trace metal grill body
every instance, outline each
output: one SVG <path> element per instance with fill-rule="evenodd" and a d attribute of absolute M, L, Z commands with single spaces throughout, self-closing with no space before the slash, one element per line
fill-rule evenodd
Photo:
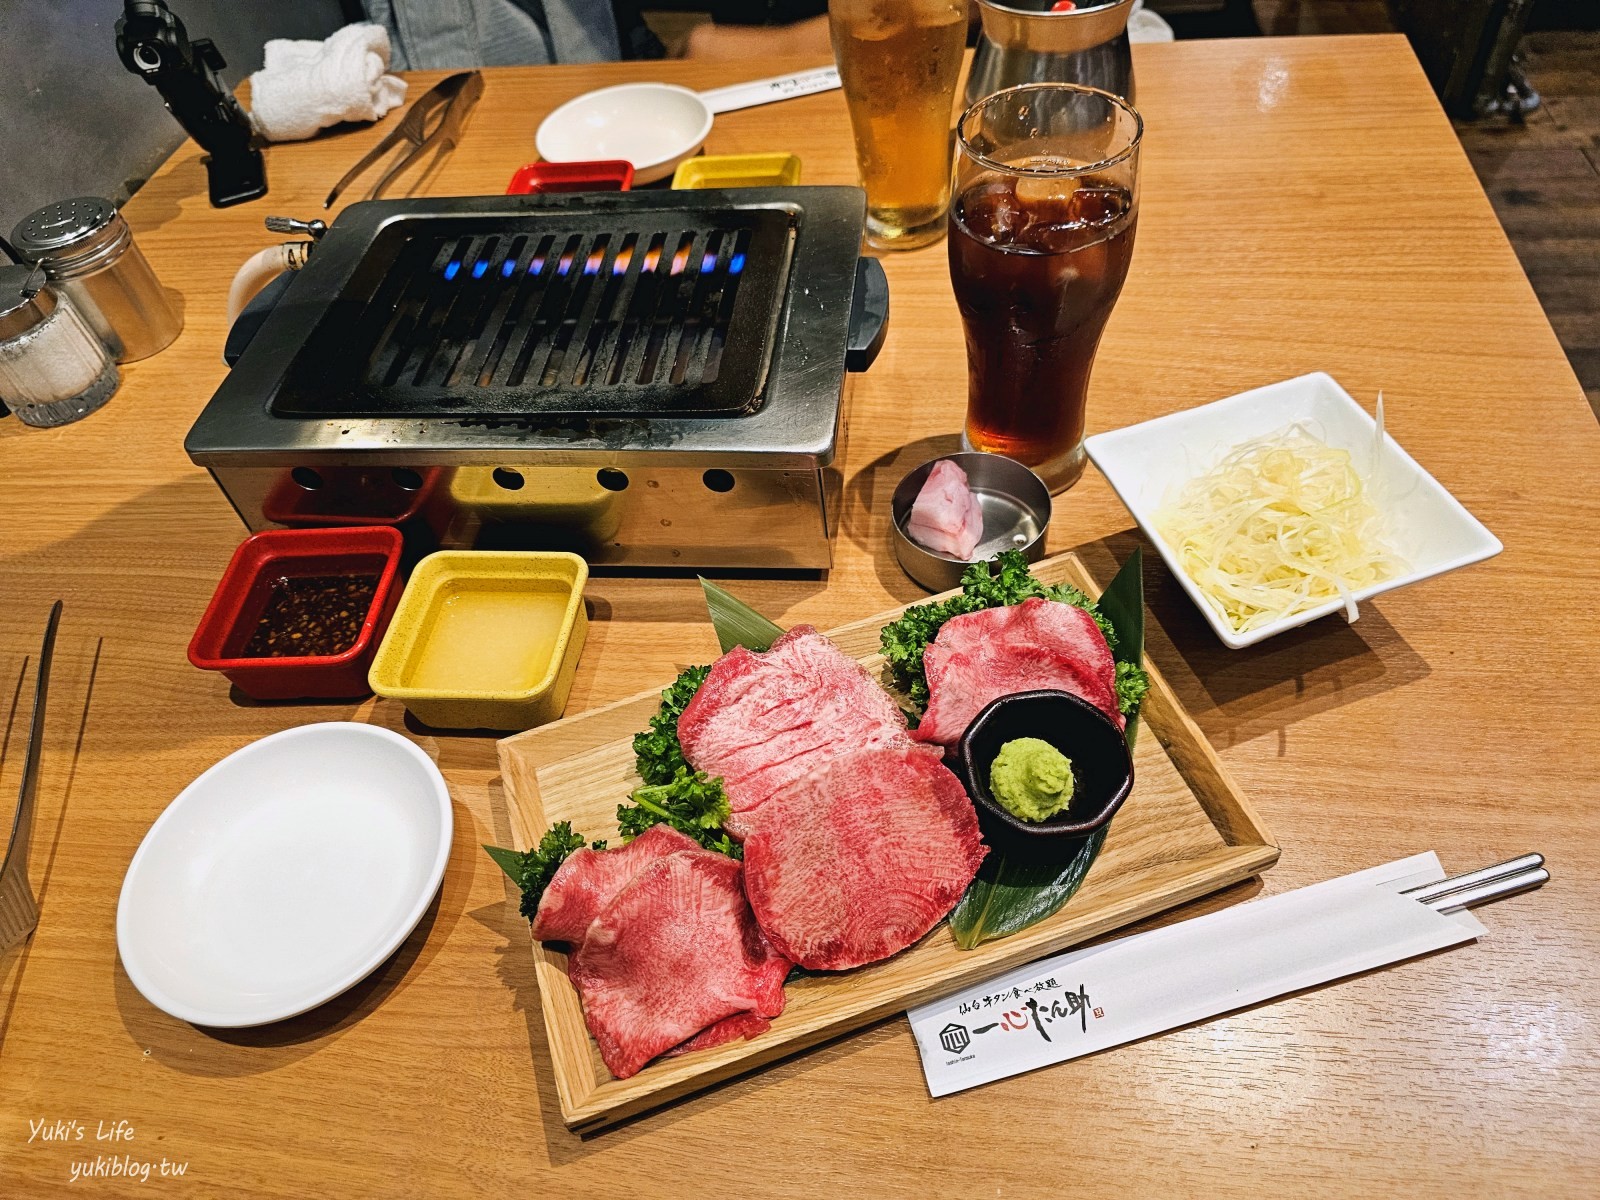
<path fill-rule="evenodd" d="M 845 358 L 865 204 L 859 188 L 787 188 L 726 191 L 561 194 L 370 202 L 345 209 L 259 329 L 190 432 L 186 447 L 192 459 L 210 470 L 250 528 L 322 524 L 395 524 L 422 550 L 440 546 L 560 546 L 577 549 L 598 565 L 825 568 L 839 508 L 840 480 L 831 465 L 843 437 Z"/>

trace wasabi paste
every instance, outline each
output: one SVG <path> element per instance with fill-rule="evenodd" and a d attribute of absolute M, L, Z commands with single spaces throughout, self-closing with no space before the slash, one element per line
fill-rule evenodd
<path fill-rule="evenodd" d="M 1074 784 L 1070 760 L 1047 741 L 1035 738 L 1019 738 L 1006 743 L 994 760 L 990 772 L 990 789 L 996 800 L 1011 814 L 1025 821 L 1042 821 L 1066 809 L 1072 797 Z"/>

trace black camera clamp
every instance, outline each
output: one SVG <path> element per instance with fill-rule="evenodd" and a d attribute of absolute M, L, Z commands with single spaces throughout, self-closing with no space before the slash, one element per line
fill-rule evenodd
<path fill-rule="evenodd" d="M 125 0 L 124 14 L 116 23 L 117 51 L 126 68 L 156 88 L 180 125 L 205 151 L 211 205 L 221 207 L 252 200 L 266 193 L 265 165 L 249 118 L 217 73 L 227 64 L 210 39 L 189 40 L 184 26 L 163 0 Z"/>

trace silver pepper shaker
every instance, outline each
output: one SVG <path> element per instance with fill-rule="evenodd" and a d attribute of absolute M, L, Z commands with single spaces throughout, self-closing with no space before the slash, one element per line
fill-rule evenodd
<path fill-rule="evenodd" d="M 110 201 L 96 197 L 79 197 L 44 206 L 17 223 L 11 239 L 17 253 L 28 263 L 42 266 L 53 288 L 68 298 L 111 349 L 118 362 L 134 361 L 154 354 L 175 339 L 183 322 L 134 240 L 130 227 Z"/>
<path fill-rule="evenodd" d="M 100 408 L 116 390 L 120 377 L 106 345 L 67 299 L 42 283 L 42 273 L 36 268 L 5 266 L 0 267 L 0 397 L 24 424 L 47 427 L 69 424 Z"/>

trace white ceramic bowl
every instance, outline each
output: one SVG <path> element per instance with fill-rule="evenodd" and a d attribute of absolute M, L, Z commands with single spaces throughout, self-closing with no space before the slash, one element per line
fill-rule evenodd
<path fill-rule="evenodd" d="M 713 112 L 698 93 L 684 87 L 661 83 L 632 83 L 603 88 L 580 95 L 549 113 L 536 132 L 537 153 L 548 162 L 564 162 L 619 159 L 633 163 L 635 185 L 647 184 L 669 176 L 679 164 L 699 151 L 712 128 Z"/>
<path fill-rule="evenodd" d="M 1413 567 L 1409 574 L 1353 592 L 1356 602 L 1499 554 L 1503 544 L 1386 433 L 1376 456 L 1375 422 L 1335 380 L 1320 371 L 1087 439 L 1086 450 L 1220 638 L 1229 647 L 1238 649 L 1345 608 L 1337 599 L 1246 633 L 1236 632 L 1181 569 L 1173 551 L 1153 525 L 1152 516 L 1173 489 L 1212 466 L 1238 444 L 1302 421 L 1329 445 L 1349 451 L 1357 469 L 1370 484 L 1398 553 Z"/>
<path fill-rule="evenodd" d="M 182 791 L 151 827 L 128 867 L 117 910 L 118 950 L 130 980 L 151 1003 L 181 1020 L 212 1027 L 256 1026 L 300 1014 L 345 991 L 390 957 L 417 924 L 440 886 L 454 829 L 449 794 L 436 765 L 411 741 L 384 728 L 332 721 L 291 729 L 260 739 L 218 762 Z"/>

